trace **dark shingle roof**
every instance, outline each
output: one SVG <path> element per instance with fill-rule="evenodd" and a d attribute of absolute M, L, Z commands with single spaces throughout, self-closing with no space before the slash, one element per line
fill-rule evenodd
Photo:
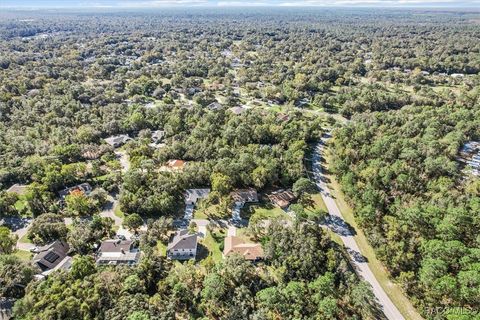
<path fill-rule="evenodd" d="M 197 245 L 198 238 L 197 234 L 188 234 L 188 230 L 182 230 L 177 232 L 177 233 L 173 239 L 168 245 L 167 249 L 170 250 L 177 249 L 196 249 Z"/>

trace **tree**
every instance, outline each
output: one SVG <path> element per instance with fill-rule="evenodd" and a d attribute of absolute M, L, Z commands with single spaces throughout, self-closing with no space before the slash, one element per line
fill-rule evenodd
<path fill-rule="evenodd" d="M 0 226 L 0 254 L 10 254 L 14 251 L 16 243 L 18 239 L 17 235 L 12 234 L 9 228 L 4 226 Z"/>
<path fill-rule="evenodd" d="M 74 279 L 79 279 L 77 280 L 83 279 L 87 276 L 91 275 L 95 273 L 96 273 L 96 266 L 93 257 L 89 256 L 75 256 L 73 260 L 72 266 L 70 271 L 71 275 Z"/>
<path fill-rule="evenodd" d="M 152 247 L 156 246 L 158 240 L 159 241 L 165 243 L 168 241 L 168 232 L 172 225 L 172 220 L 169 218 L 161 217 L 157 220 L 151 219 L 147 220 L 147 231 L 142 235 L 141 240 L 141 246 L 143 247 L 148 246 Z"/>
<path fill-rule="evenodd" d="M 126 216 L 123 222 L 123 226 L 132 231 L 136 233 L 138 230 L 143 224 L 143 220 L 140 215 L 139 215 L 135 213 L 134 214 L 130 214 Z"/>
<path fill-rule="evenodd" d="M 74 191 L 65 197 L 65 202 L 66 206 L 65 210 L 68 215 L 79 216 L 92 215 L 96 209 L 95 204 L 92 199 L 91 199 L 81 191 Z"/>
<path fill-rule="evenodd" d="M 32 279 L 37 270 L 28 262 L 20 260 L 18 257 L 11 255 L 6 255 L 2 254 L 0 257 L 0 297 L 11 298 L 22 298 L 25 288 Z"/>
<path fill-rule="evenodd" d="M 305 206 L 310 205 L 312 201 L 310 195 L 313 193 L 317 192 L 317 188 L 315 184 L 309 179 L 305 178 L 299 178 L 293 185 L 292 190 L 297 197 L 299 198 L 299 202 L 303 205 Z"/>
<path fill-rule="evenodd" d="M 46 186 L 36 182 L 34 182 L 27 187 L 27 191 L 25 195 L 25 200 L 26 198 L 28 208 L 31 213 L 35 217 L 43 213 L 47 213 L 53 197 Z"/>
<path fill-rule="evenodd" d="M 15 205 L 18 200 L 18 195 L 15 193 L 3 191 L 0 191 L 0 216 L 13 215 L 18 213 L 16 207 L 15 209 Z"/>
<path fill-rule="evenodd" d="M 68 230 L 62 217 L 56 214 L 46 213 L 38 217 L 33 221 L 29 230 L 28 229 L 27 237 L 31 240 L 38 245 L 44 245 L 50 242 L 60 239 L 66 239 L 67 234 Z"/>
<path fill-rule="evenodd" d="M 221 173 L 213 173 L 211 177 L 211 180 L 212 190 L 217 192 L 221 194 L 221 195 L 225 195 L 229 193 L 232 189 L 232 182 L 229 176 L 225 175 Z"/>

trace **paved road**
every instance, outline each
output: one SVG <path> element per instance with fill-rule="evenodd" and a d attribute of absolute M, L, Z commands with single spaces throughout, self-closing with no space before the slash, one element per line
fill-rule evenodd
<path fill-rule="evenodd" d="M 323 148 L 327 140 L 331 136 L 327 135 L 322 138 L 321 142 L 316 145 L 314 154 L 312 160 L 312 166 L 315 182 L 321 193 L 322 197 L 329 212 L 330 216 L 326 224 L 335 232 L 339 235 L 351 257 L 352 262 L 356 268 L 360 276 L 372 286 L 372 290 L 378 300 L 379 304 L 383 307 L 383 312 L 388 319 L 395 320 L 401 320 L 405 319 L 387 295 L 375 277 L 361 253 L 353 234 L 348 225 L 344 220 L 338 207 L 335 201 L 331 195 L 327 184 L 322 175 L 321 154 Z"/>

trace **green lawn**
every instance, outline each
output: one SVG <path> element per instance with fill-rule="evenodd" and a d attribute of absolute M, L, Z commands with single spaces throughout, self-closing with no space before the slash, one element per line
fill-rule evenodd
<path fill-rule="evenodd" d="M 14 205 L 17 211 L 20 212 L 25 208 L 27 207 L 27 201 L 21 196 L 20 196 L 18 201 Z"/>
<path fill-rule="evenodd" d="M 200 202 L 194 210 L 194 218 L 197 219 L 210 219 L 208 218 L 217 219 L 225 218 L 231 215 L 229 212 L 221 212 L 218 205 L 211 205 L 207 207 L 203 207 Z"/>
<path fill-rule="evenodd" d="M 23 250 L 16 250 L 13 254 L 19 258 L 24 261 L 30 261 L 33 255 L 31 252 Z"/>
<path fill-rule="evenodd" d="M 222 244 L 223 246 L 223 241 L 224 237 L 220 236 L 217 237 L 217 239 L 213 237 L 211 233 L 209 232 L 208 232 L 206 237 L 200 242 L 208 251 L 208 256 L 211 256 L 214 262 L 217 262 L 222 260 L 223 259 L 222 255 L 222 251 L 220 247 Z"/>
<path fill-rule="evenodd" d="M 19 239 L 19 242 L 22 243 L 32 243 L 32 241 L 27 237 L 28 233 L 26 234 Z"/>
<path fill-rule="evenodd" d="M 167 246 L 160 241 L 157 241 L 157 247 L 156 245 L 157 252 L 161 255 L 159 256 L 166 257 L 166 254 Z"/>
<path fill-rule="evenodd" d="M 312 211 L 315 209 L 319 209 L 325 212 L 329 212 L 328 211 L 327 207 L 323 201 L 322 197 L 320 193 L 314 193 L 316 194 L 312 194 L 312 199 L 314 204 L 313 208 L 311 207 L 305 209 L 306 212 Z"/>
<path fill-rule="evenodd" d="M 355 229 L 357 233 L 355 237 L 356 242 L 359 247 L 362 254 L 368 259 L 368 263 L 372 271 L 382 287 L 392 301 L 406 319 L 423 319 L 411 303 L 399 285 L 393 282 L 389 278 L 389 273 L 380 261 L 376 257 L 374 250 L 370 245 L 366 237 L 361 228 L 359 228 L 355 220 L 352 208 L 348 204 L 345 200 L 344 196 L 338 183 L 335 179 L 333 175 L 326 175 L 330 180 L 329 187 L 331 192 L 334 196 L 337 204 L 346 222 L 349 224 Z M 331 154 L 326 154 L 327 167 L 331 160 Z"/>
<path fill-rule="evenodd" d="M 255 222 L 260 220 L 273 219 L 280 218 L 289 219 L 289 217 L 281 208 L 274 206 L 270 203 L 262 203 L 258 204 L 252 205 L 247 206 L 242 209 L 242 217 L 249 217 L 250 222 Z"/>
<path fill-rule="evenodd" d="M 114 214 L 118 217 L 122 219 L 126 218 L 125 217 L 125 215 L 121 210 L 119 205 L 117 205 L 114 209 Z"/>

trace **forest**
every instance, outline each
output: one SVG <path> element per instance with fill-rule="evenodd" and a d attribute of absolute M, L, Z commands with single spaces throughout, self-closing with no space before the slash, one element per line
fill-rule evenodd
<path fill-rule="evenodd" d="M 328 170 L 337 179 L 357 221 L 393 281 L 400 286 L 420 314 L 427 319 L 467 320 L 478 316 L 480 301 L 480 178 L 466 174 L 458 152 L 469 141 L 480 141 L 480 18 L 477 12 L 424 10 L 244 9 L 207 10 L 198 8 L 190 12 L 173 9 L 158 11 L 7 11 L 0 14 L 0 301 L 12 301 L 13 319 L 273 319 L 380 319 L 384 318 L 369 285 L 359 277 L 337 235 L 320 225 L 327 212 L 311 179 L 312 148 L 327 131 L 334 136 L 328 148 L 332 165 Z M 195 217 L 213 221 L 200 245 L 207 254 L 197 261 L 180 262 L 167 259 L 164 252 L 185 211 L 184 191 L 193 188 L 210 188 Z M 223 241 L 229 231 L 218 226 L 218 220 L 228 220 L 235 205 L 231 192 L 249 187 L 259 192 L 260 205 L 243 208 L 241 214 L 250 218 L 240 236 L 260 243 L 266 259 L 256 264 L 237 256 L 222 257 Z M 136 266 L 99 266 L 94 259 L 99 243 L 126 228 L 143 256 Z M 68 243 L 73 262 L 69 270 L 52 273 L 45 280 L 36 280 L 38 270 L 28 249 L 46 245 L 59 239 Z M 265 205 L 268 193 L 291 188 L 298 201 L 290 207 L 298 214 Z M 468 314 L 428 313 L 435 307 L 467 309 Z M 94 188 L 90 193 L 64 191 L 84 183 Z M 108 139 L 122 135 L 129 138 L 120 146 L 110 144 Z M 189 232 L 200 226 L 189 224 Z"/>

